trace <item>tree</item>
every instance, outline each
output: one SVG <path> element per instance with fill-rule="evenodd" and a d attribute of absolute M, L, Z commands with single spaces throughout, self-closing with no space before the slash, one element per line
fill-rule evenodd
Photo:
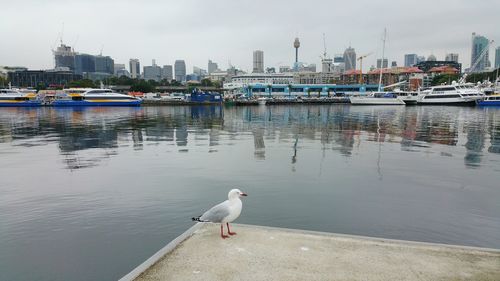
<path fill-rule="evenodd" d="M 172 80 L 170 83 L 171 86 L 181 86 L 183 85 L 179 82 L 175 80 Z"/>
<path fill-rule="evenodd" d="M 5 77 L 0 76 L 0 87 L 5 87 L 8 83 L 8 78 L 3 78 Z"/>
<path fill-rule="evenodd" d="M 137 92 L 144 92 L 142 93 L 153 92 L 155 89 L 155 87 L 151 85 L 151 84 L 144 80 L 139 80 L 130 86 L 130 91 Z"/>
<path fill-rule="evenodd" d="M 431 82 L 431 84 L 432 86 L 444 84 L 451 84 L 452 81 L 458 81 L 459 79 L 459 75 L 457 74 L 443 74 L 435 76 Z"/>
<path fill-rule="evenodd" d="M 74 80 L 67 83 L 67 87 L 74 88 L 97 88 L 96 84 L 91 80 L 89 79 L 83 79 L 81 80 Z"/>
<path fill-rule="evenodd" d="M 39 82 L 36 87 L 36 90 L 37 92 L 41 90 L 46 90 L 46 85 L 44 83 L 40 82 Z"/>
<path fill-rule="evenodd" d="M 214 83 L 210 80 L 212 79 L 204 78 L 206 79 L 202 79 L 201 82 L 201 86 L 208 87 L 213 87 L 214 85 Z"/>

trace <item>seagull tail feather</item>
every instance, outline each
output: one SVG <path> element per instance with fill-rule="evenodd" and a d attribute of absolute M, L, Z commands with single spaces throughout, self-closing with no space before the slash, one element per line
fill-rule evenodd
<path fill-rule="evenodd" d="M 201 216 L 199 216 L 197 217 L 190 218 L 193 220 L 191 221 L 205 222 L 207 222 L 200 219 Z"/>

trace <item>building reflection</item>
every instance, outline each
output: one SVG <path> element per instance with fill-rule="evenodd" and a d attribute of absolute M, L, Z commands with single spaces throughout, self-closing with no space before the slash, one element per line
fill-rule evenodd
<path fill-rule="evenodd" d="M 237 107 L 205 106 L 179 106 L 169 107 L 57 109 L 53 108 L 0 110 L 0 143 L 11 143 L 22 146 L 43 145 L 55 141 L 68 168 L 75 169 L 94 166 L 120 152 L 119 148 L 129 146 L 136 150 L 145 149 L 145 144 L 157 144 L 166 143 L 177 146 L 187 153 L 190 145 L 207 146 L 209 152 L 217 152 L 216 147 L 228 143 L 236 143 L 250 135 L 253 139 L 254 159 L 266 160 L 266 143 L 289 147 L 291 151 L 291 165 L 297 164 L 302 143 L 316 143 L 324 152 L 331 151 L 350 158 L 354 150 L 366 143 L 400 143 L 402 151 L 420 151 L 433 145 L 456 146 L 460 143 L 464 144 L 465 154 L 464 161 L 466 166 L 474 167 L 480 165 L 486 153 L 500 153 L 500 110 L 480 110 L 473 108 L 449 107 L 394 107 L 374 106 L 360 107 L 345 105 L 295 105 L 291 106 L 251 106 Z M 98 151 L 98 153 L 89 153 L 84 151 Z"/>

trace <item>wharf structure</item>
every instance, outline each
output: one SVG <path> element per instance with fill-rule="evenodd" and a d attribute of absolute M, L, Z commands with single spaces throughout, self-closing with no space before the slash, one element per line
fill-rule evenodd
<path fill-rule="evenodd" d="M 239 234 L 227 239 L 220 239 L 218 225 L 212 224 L 208 225 L 199 223 L 177 238 L 121 279 L 119 281 L 180 280 L 306 280 L 408 280 L 500 280 L 500 250 L 427 243 L 376 238 L 308 231 L 244 225 L 234 225 L 233 229 Z"/>

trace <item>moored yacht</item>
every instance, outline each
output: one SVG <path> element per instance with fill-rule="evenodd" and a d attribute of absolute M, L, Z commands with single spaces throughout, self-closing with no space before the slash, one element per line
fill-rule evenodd
<path fill-rule="evenodd" d="M 475 104 L 477 100 L 480 100 L 484 98 L 484 94 L 480 91 L 472 84 L 459 84 L 455 83 L 450 85 L 435 86 L 425 90 L 420 93 L 418 97 L 418 104 L 453 104 L 457 105 L 462 104 Z"/>
<path fill-rule="evenodd" d="M 18 90 L 12 89 L 0 89 L 0 107 L 26 107 L 40 106 L 41 102 L 38 98 L 36 92 L 29 91 L 27 92 L 22 92 Z"/>
<path fill-rule="evenodd" d="M 418 92 L 412 91 L 403 91 L 395 90 L 393 93 L 401 100 L 407 105 L 413 105 L 417 104 L 418 98 Z"/>
<path fill-rule="evenodd" d="M 354 105 L 405 105 L 405 102 L 401 99 L 395 94 L 390 92 L 374 92 L 364 96 L 353 96 L 349 98 L 351 104 Z"/>
<path fill-rule="evenodd" d="M 477 101 L 477 105 L 482 106 L 500 106 L 500 94 L 492 94 L 494 95 L 489 95 L 484 97 L 484 99 L 478 100 Z"/>
<path fill-rule="evenodd" d="M 115 92 L 109 89 L 76 88 L 72 89 L 65 89 L 62 93 L 58 93 L 55 100 L 53 101 L 52 105 L 57 106 L 137 106 L 141 104 L 141 99 L 131 96 Z"/>

